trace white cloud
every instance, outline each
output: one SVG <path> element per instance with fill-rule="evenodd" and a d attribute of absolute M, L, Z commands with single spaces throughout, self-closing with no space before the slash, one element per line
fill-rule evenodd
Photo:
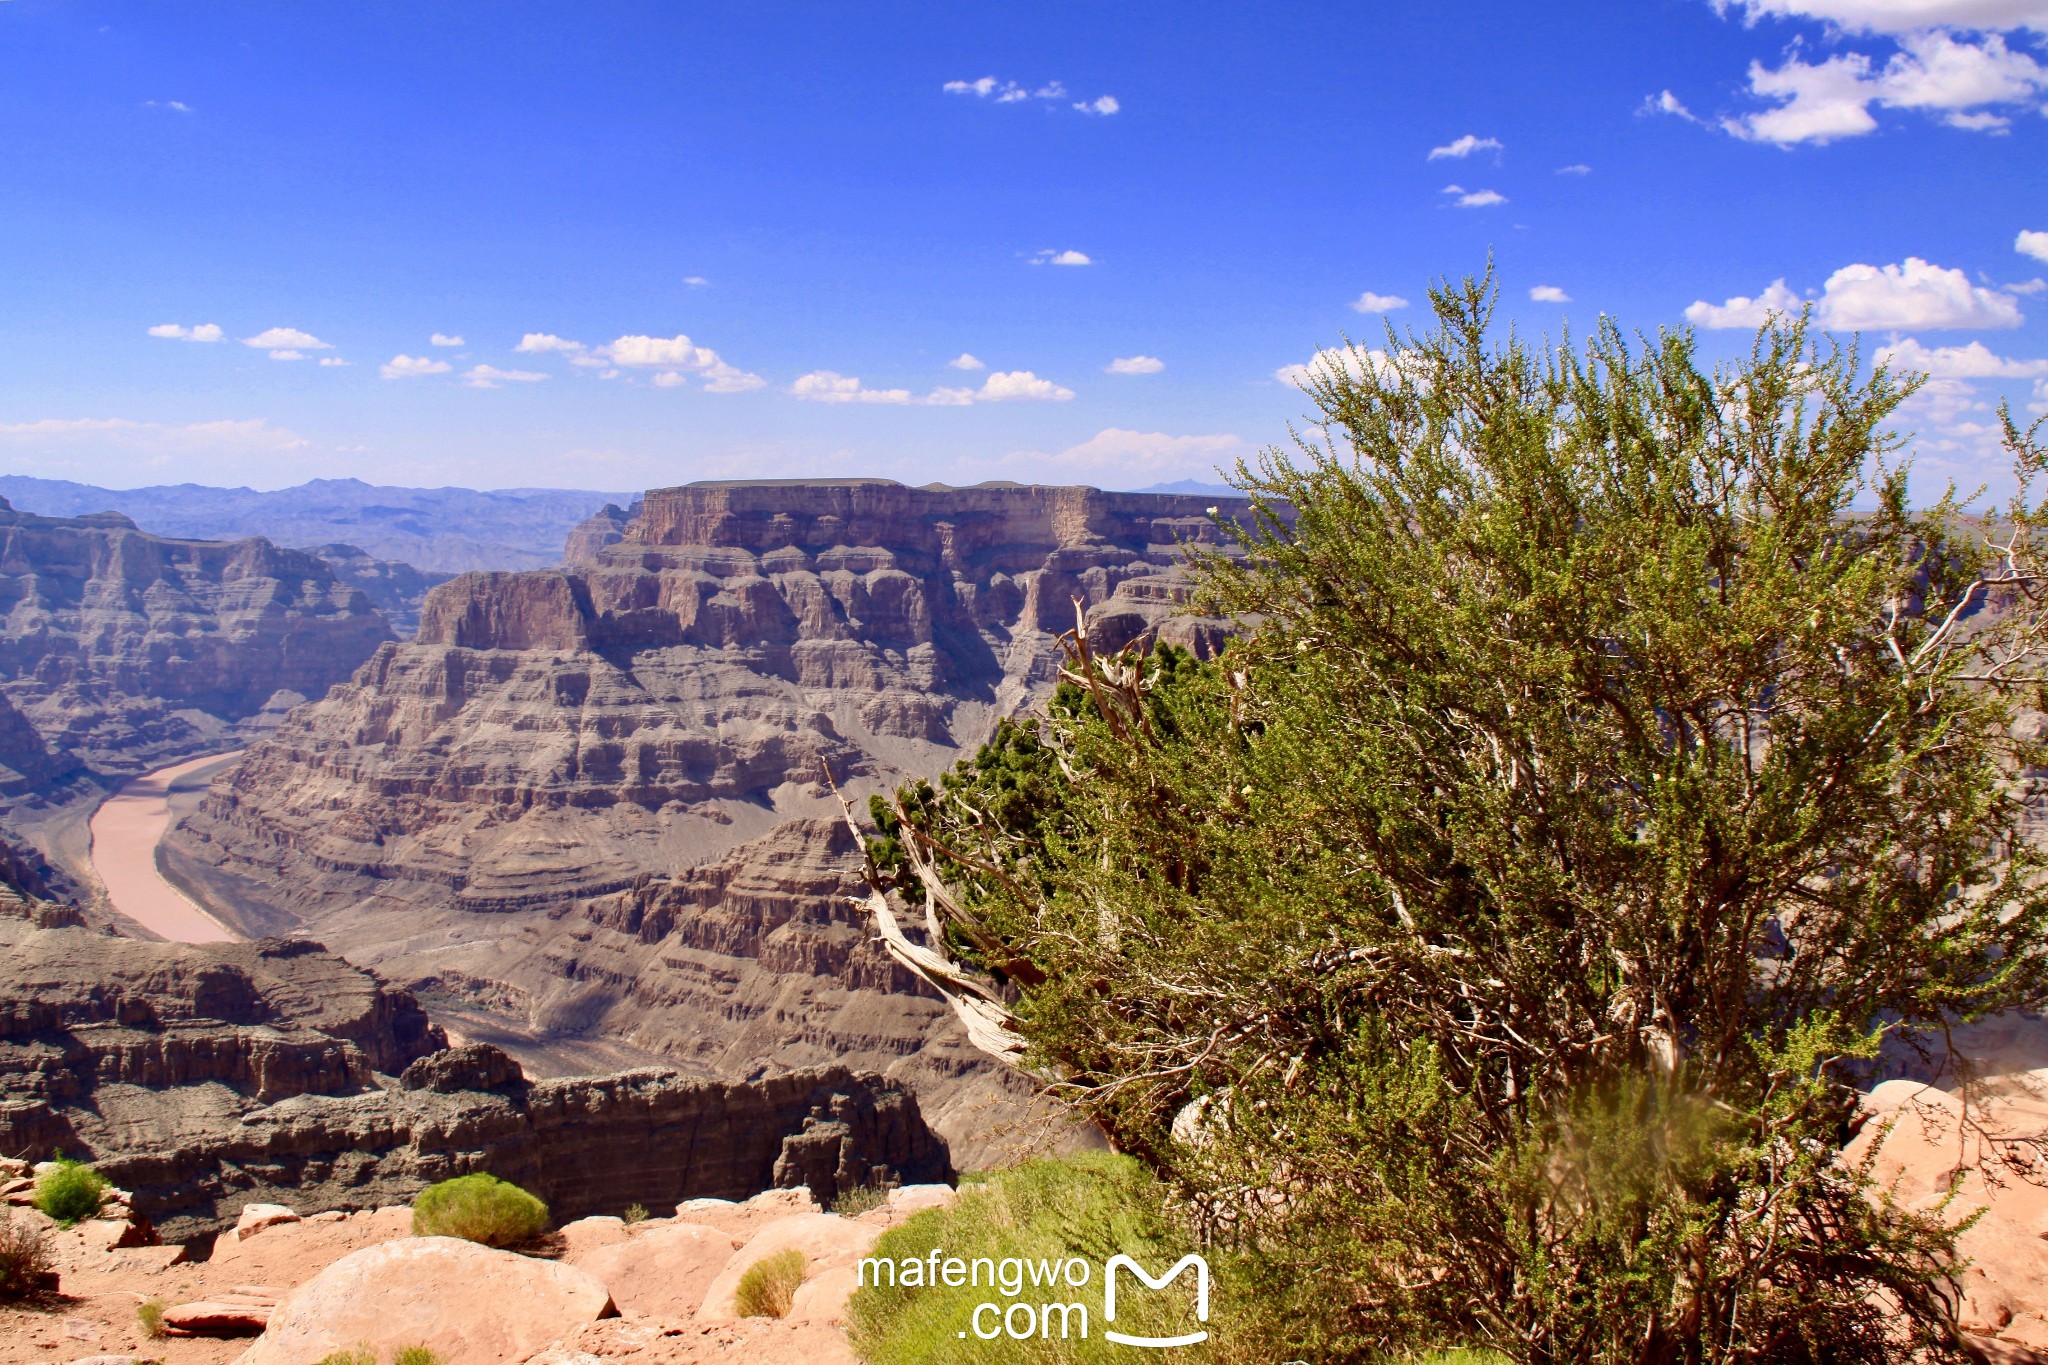
<path fill-rule="evenodd" d="M 908 404 L 913 400 L 907 388 L 879 390 L 865 388 L 859 378 L 827 370 L 817 370 L 799 377 L 788 390 L 792 396 L 809 401 L 832 403 Z"/>
<path fill-rule="evenodd" d="M 1901 264 L 1879 266 L 1852 264 L 1835 271 L 1829 278 L 1815 307 L 1821 324 L 1834 331 L 2017 327 L 2023 319 L 2011 293 L 1973 285 L 1961 270 L 1943 268 L 1916 257 L 1909 257 Z M 1770 313 L 1797 314 L 1802 300 L 1780 279 L 1755 298 L 1736 297 L 1719 306 L 1699 300 L 1685 310 L 1686 319 L 1706 328 L 1754 328 L 1762 326 Z"/>
<path fill-rule="evenodd" d="M 322 367 L 349 367 L 352 363 L 338 357 L 320 357 L 318 364 Z"/>
<path fill-rule="evenodd" d="M 687 286 L 694 288 L 707 286 L 709 282 L 707 278 L 700 276 L 693 275 L 684 278 L 682 282 Z"/>
<path fill-rule="evenodd" d="M 1558 168 L 1556 174 L 1580 176 L 1591 174 L 1593 168 L 1583 163 L 1576 163 Z"/>
<path fill-rule="evenodd" d="M 529 333 L 524 335 L 514 350 L 520 353 L 557 353 L 573 355 L 585 352 L 588 348 L 582 343 L 551 334 L 539 333 Z"/>
<path fill-rule="evenodd" d="M 1638 111 L 1639 115 L 1662 114 L 1677 117 L 1688 122 L 1703 123 L 1671 90 L 1665 89 L 1655 96 L 1647 97 Z"/>
<path fill-rule="evenodd" d="M 703 391 L 711 393 L 727 394 L 751 391 L 765 387 L 766 382 L 762 377 L 740 369 L 720 360 L 703 371 Z"/>
<path fill-rule="evenodd" d="M 2002 328 L 2019 326 L 2023 317 L 2011 296 L 1972 284 L 1960 269 L 1944 269 L 1913 256 L 1900 265 L 1873 266 L 1855 263 L 1838 270 L 1827 280 L 1820 308 L 1824 324 L 1836 330 L 1958 328 Z"/>
<path fill-rule="evenodd" d="M 2020 230 L 2015 241 L 2015 251 L 2040 260 L 2048 261 L 2048 231 Z"/>
<path fill-rule="evenodd" d="M 1246 443 L 1234 434 L 1180 435 L 1108 427 L 1082 443 L 1050 456 L 1018 456 L 1021 460 L 1045 461 L 1075 473 L 1109 475 L 1122 484 L 1157 480 L 1161 475 L 1209 473 L 1225 458 L 1242 451 Z"/>
<path fill-rule="evenodd" d="M 1771 109 L 1722 120 L 1722 128 L 1742 138 L 1788 146 L 1865 135 L 1878 128 L 1871 106 L 1919 110 L 1940 115 L 1948 125 L 1972 131 L 2001 131 L 2010 124 L 2006 111 L 2026 106 L 2048 87 L 2048 70 L 2024 52 L 2011 50 L 1995 32 L 1974 43 L 1937 30 L 1907 33 L 1898 39 L 1901 49 L 1880 68 L 1862 53 L 1844 53 L 1810 65 L 1793 55 L 1775 70 L 1753 61 L 1749 70 L 1749 92 L 1776 105 Z"/>
<path fill-rule="evenodd" d="M 1368 290 L 1349 305 L 1353 310 L 1366 314 L 1382 313 L 1408 307 L 1410 302 L 1402 297 L 1389 294 L 1380 294 Z"/>
<path fill-rule="evenodd" d="M 1448 158 L 1464 159 L 1477 152 L 1490 151 L 1497 154 L 1504 151 L 1504 144 L 1493 137 L 1481 137 L 1468 133 L 1447 144 L 1432 148 L 1426 158 L 1431 161 Z"/>
<path fill-rule="evenodd" d="M 1164 362 L 1156 358 L 1143 355 L 1115 359 L 1104 369 L 1108 373 L 1122 375 L 1146 375 L 1160 373 L 1165 367 Z"/>
<path fill-rule="evenodd" d="M 1873 363 L 1887 365 L 1896 370 L 1912 370 L 1925 373 L 1936 379 L 2025 378 L 2048 378 L 2048 359 L 2022 360 L 1998 356 L 1977 340 L 1957 347 L 1927 348 L 1915 339 L 1908 337 L 1878 350 L 1873 357 Z"/>
<path fill-rule="evenodd" d="M 1723 304 L 1717 305 L 1701 300 L 1689 305 L 1683 313 L 1689 322 L 1710 329 L 1742 328 L 1753 330 L 1763 327 L 1772 314 L 1798 315 L 1803 301 L 1780 278 L 1754 298 L 1742 296 L 1731 297 Z"/>
<path fill-rule="evenodd" d="M 964 353 L 947 363 L 950 368 L 966 371 L 978 371 L 987 369 L 986 363 L 969 353 Z"/>
<path fill-rule="evenodd" d="M 1391 379 L 1395 373 L 1393 362 L 1385 349 L 1375 349 L 1361 352 L 1355 347 L 1320 349 L 1307 363 L 1284 366 L 1273 372 L 1273 377 L 1280 382 L 1298 388 L 1313 382 L 1345 377 L 1357 380 L 1363 380 L 1369 372 L 1384 379 Z"/>
<path fill-rule="evenodd" d="M 467 344 L 464 338 L 459 335 L 452 335 L 435 332 L 430 336 L 430 344 L 436 347 L 460 347 Z"/>
<path fill-rule="evenodd" d="M 303 352 L 295 349 L 276 349 L 268 352 L 269 358 L 278 361 L 298 361 L 306 358 Z"/>
<path fill-rule="evenodd" d="M 466 386 L 480 388 L 494 388 L 503 383 L 534 383 L 546 380 L 549 376 L 540 372 L 500 369 L 480 362 L 464 373 L 463 381 Z"/>
<path fill-rule="evenodd" d="M 1030 100 L 1065 100 L 1070 93 L 1060 80 L 1051 80 L 1035 88 L 1029 88 L 1014 81 L 985 76 L 974 80 L 953 80 L 945 82 L 942 88 L 947 93 L 972 96 L 1002 104 L 1020 103 Z M 1074 102 L 1071 107 L 1086 114 L 1104 116 L 1116 114 L 1122 106 L 1114 96 L 1104 95 L 1094 100 Z"/>
<path fill-rule="evenodd" d="M 1712 0 L 1718 10 L 1740 9 L 1751 22 L 1763 17 L 1815 19 L 1852 31 L 1902 33 L 1938 27 L 1990 30 L 2004 30 L 2025 27 L 2048 32 L 2048 0 Z"/>
<path fill-rule="evenodd" d="M 2031 296 L 2048 292 L 2048 279 L 2037 278 L 2019 283 L 2013 283 L 2002 286 L 2005 292 L 2018 296 Z"/>
<path fill-rule="evenodd" d="M 1539 285 L 1531 288 L 1528 294 L 1532 301 L 1561 304 L 1572 302 L 1571 298 L 1566 291 L 1559 287 L 1550 285 Z"/>
<path fill-rule="evenodd" d="M 703 391 L 715 393 L 740 393 L 764 387 L 766 381 L 723 360 L 714 350 L 696 345 L 689 337 L 680 334 L 667 338 L 639 335 L 621 336 L 592 355 L 572 355 L 572 364 L 599 365 L 606 363 L 632 368 L 657 368 L 674 374 L 691 373 L 701 376 Z M 656 378 L 663 387 L 673 387 L 682 380 Z M 570 346 L 582 349 L 576 343 L 535 348 L 563 350 Z M 560 338 L 547 338 L 558 343 Z"/>
<path fill-rule="evenodd" d="M 1468 191 L 1461 186 L 1454 184 L 1445 187 L 1442 193 L 1455 196 L 1456 207 L 1467 208 L 1486 207 L 1498 205 L 1507 202 L 1507 197 L 1491 189 Z"/>
<path fill-rule="evenodd" d="M 1084 266 L 1092 264 L 1092 258 L 1080 251 L 1072 249 L 1057 251 L 1048 248 L 1040 251 L 1033 256 L 1032 264 L 1049 264 L 1061 266 Z"/>
<path fill-rule="evenodd" d="M 153 326 L 148 329 L 148 335 L 155 338 L 174 339 L 205 343 L 224 341 L 224 331 L 219 325 L 210 323 L 187 327 L 172 323 Z"/>
<path fill-rule="evenodd" d="M 302 358 L 296 354 L 288 356 L 278 353 L 332 349 L 329 344 L 301 330 L 285 327 L 272 327 L 254 336 L 243 339 L 242 344 L 252 348 L 271 350 L 274 358 Z"/>
<path fill-rule="evenodd" d="M 399 353 L 379 368 L 381 377 L 388 380 L 449 373 L 453 367 L 447 362 L 427 356 L 415 357 Z"/>
<path fill-rule="evenodd" d="M 19 423 L 0 423 L 0 445 L 21 448 L 111 448 L 149 456 L 210 455 L 272 455 L 301 449 L 311 444 L 290 430 L 272 426 L 264 419 L 224 420 L 177 425 L 112 418 L 96 419 L 48 419 Z"/>
<path fill-rule="evenodd" d="M 1067 401 L 1075 396 L 1074 392 L 1027 370 L 991 373 L 976 394 L 976 400 L 982 402 L 1025 401 Z"/>

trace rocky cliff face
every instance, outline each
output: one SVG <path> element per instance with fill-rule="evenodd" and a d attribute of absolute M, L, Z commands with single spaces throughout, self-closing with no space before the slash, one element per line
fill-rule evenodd
<path fill-rule="evenodd" d="M 600 551 L 622 540 L 633 515 L 640 509 L 637 502 L 631 511 L 613 503 L 607 503 L 604 507 L 574 528 L 568 535 L 562 561 L 571 565 L 593 561 Z"/>
<path fill-rule="evenodd" d="M 0 499 L 0 691 L 37 732 L 58 769 L 82 767 L 100 775 L 135 772 L 160 758 L 201 749 L 278 699 L 317 696 L 352 672 L 392 632 L 360 591 L 342 584 L 318 557 L 255 540 L 228 543 L 177 541 L 143 533 L 119 513 L 55 519 L 15 511 Z M 0 714 L 0 762 L 25 778 L 16 757 L 35 755 Z"/>
<path fill-rule="evenodd" d="M 859 794 L 942 769 L 1048 690 L 1078 602 L 1100 647 L 1154 634 L 1208 653 L 1222 637 L 1222 623 L 1174 614 L 1186 594 L 1181 545 L 1219 541 L 1206 499 L 1045 487 L 911 488 L 879 480 L 819 484 L 716 484 L 652 491 L 615 541 L 556 571 L 464 575 L 430 594 L 414 641 L 383 646 L 355 677 L 256 747 L 174 837 L 172 861 L 204 895 L 283 910 L 353 959 L 420 986 L 430 999 L 490 1014 L 538 1040 L 604 1035 L 725 1077 L 841 1059 L 956 1078 L 974 1066 L 938 1002 L 913 994 L 850 918 L 851 858 L 823 772 Z"/>
<path fill-rule="evenodd" d="M 407 563 L 374 557 L 359 547 L 344 543 L 330 543 L 309 548 L 308 552 L 325 562 L 341 583 L 360 589 L 400 639 L 408 637 L 417 629 L 419 611 L 429 590 L 455 576 L 451 573 L 422 570 Z"/>
<path fill-rule="evenodd" d="M 36 1158 L 86 1156 L 136 1196 L 137 1208 L 175 1239 L 216 1230 L 238 1205 L 258 1199 L 350 1209 L 406 1201 L 428 1182 L 482 1169 L 535 1188 L 563 1218 L 702 1195 L 742 1198 L 769 1187 L 810 1182 L 823 1194 L 876 1177 L 918 1180 L 944 1176 L 948 1158 L 901 1087 L 839 1068 L 788 1074 L 750 1085 L 701 1082 L 659 1069 L 535 1084 L 500 1050 L 480 1044 L 451 1049 L 412 996 L 304 941 L 195 946 L 139 943 L 72 927 L 40 927 L 35 901 L 0 890 L 0 1151 Z"/>

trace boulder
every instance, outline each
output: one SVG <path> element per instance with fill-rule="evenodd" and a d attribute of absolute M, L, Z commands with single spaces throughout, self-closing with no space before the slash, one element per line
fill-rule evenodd
<path fill-rule="evenodd" d="M 171 1306 L 163 1311 L 163 1325 L 168 1334 L 182 1336 L 231 1337 L 256 1335 L 264 1331 L 273 1311 L 270 1306 L 252 1302 L 237 1302 L 210 1299 Z"/>
<path fill-rule="evenodd" d="M 157 1240 L 146 1220 L 100 1218 L 85 1221 L 77 1224 L 77 1231 L 88 1247 L 102 1251 L 149 1246 Z"/>
<path fill-rule="evenodd" d="M 627 1225 L 622 1218 L 614 1216 L 590 1216 L 564 1224 L 556 1231 L 562 1240 L 566 1259 L 578 1264 L 581 1254 L 612 1243 L 623 1242 L 628 1236 Z"/>
<path fill-rule="evenodd" d="M 381 1355 L 401 1346 L 425 1345 L 446 1365 L 497 1365 L 526 1358 L 580 1326 L 616 1313 L 605 1285 L 576 1267 L 527 1257 L 452 1238 L 420 1237 L 382 1243 L 347 1255 L 292 1292 L 270 1318 L 269 1327 L 237 1365 L 314 1365 L 328 1354 L 366 1343 Z"/>
<path fill-rule="evenodd" d="M 264 1203 L 253 1203 L 243 1208 L 232 1231 L 233 1237 L 238 1241 L 244 1241 L 269 1228 L 301 1221 L 301 1216 L 293 1210 L 283 1205 Z"/>
<path fill-rule="evenodd" d="M 570 1254 L 571 1263 L 606 1284 L 620 1313 L 686 1321 L 703 1301 L 706 1291 L 744 1241 L 705 1224 L 679 1221 L 644 1227 L 617 1241 Z"/>
<path fill-rule="evenodd" d="M 755 1263 L 794 1247 L 805 1255 L 807 1280 L 823 1270 L 854 1264 L 871 1249 L 882 1230 L 876 1226 L 823 1213 L 809 1213 L 776 1219 L 762 1226 L 739 1251 L 734 1252 L 707 1289 L 698 1316 L 707 1321 L 737 1317 L 734 1295 L 740 1278 Z"/>
<path fill-rule="evenodd" d="M 845 1264 L 818 1271 L 803 1283 L 795 1293 L 790 1311 L 785 1320 L 791 1323 L 814 1323 L 827 1326 L 842 1325 L 851 1295 L 858 1286 L 859 1274 L 857 1265 Z"/>

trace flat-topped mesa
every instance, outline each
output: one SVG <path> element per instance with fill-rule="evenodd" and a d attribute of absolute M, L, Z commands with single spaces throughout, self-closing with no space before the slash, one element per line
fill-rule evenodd
<path fill-rule="evenodd" d="M 1123 494 L 1082 487 L 1002 484 L 914 488 L 881 479 L 819 483 L 703 483 L 652 491 L 615 533 L 593 518 L 572 542 L 564 569 L 542 573 L 466 575 L 431 594 L 422 612 L 418 642 L 471 648 L 572 650 L 697 645 L 712 648 L 786 647 L 799 641 L 860 640 L 889 649 L 946 643 L 942 637 L 988 630 L 1057 633 L 1074 625 L 1074 599 L 1094 611 L 1134 579 L 1159 577 L 1126 595 L 1109 648 L 1167 621 L 1187 593 L 1178 569 L 1186 544 L 1221 545 L 1216 500 L 1183 495 Z M 1165 637 L 1208 654 L 1221 635 L 1191 623 Z"/>
<path fill-rule="evenodd" d="M 910 487 L 884 479 L 814 482 L 708 482 L 651 491 L 621 538 L 629 546 L 715 545 L 742 548 L 761 555 L 785 547 L 813 551 L 840 546 L 881 546 L 931 558 L 944 568 L 976 577 L 992 568 L 1018 573 L 1039 566 L 1029 558 L 1066 548 L 1168 549 L 1185 539 L 1214 544 L 1220 539 L 1207 513 L 1217 500 L 1180 495 L 1114 493 L 1083 486 L 997 484 Z"/>

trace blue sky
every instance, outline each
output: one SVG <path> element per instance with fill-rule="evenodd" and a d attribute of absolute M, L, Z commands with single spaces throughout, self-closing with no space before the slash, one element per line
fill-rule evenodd
<path fill-rule="evenodd" d="M 1739 352 L 1764 308 L 1800 302 L 1938 376 L 1910 415 L 1926 476 L 1993 477 L 1987 403 L 2048 403 L 2048 207 L 2048 0 L 1632 0 L 1543 4 L 918 4 L 148 3 L 0 0 L 0 470 L 124 486 L 182 480 L 272 487 L 343 474 L 392 483 L 629 488 L 716 477 L 876 474 L 913 481 L 1009 478 L 1135 486 L 1193 475 L 1279 439 L 1306 406 L 1287 374 L 1326 347 L 1420 319 L 1427 281 L 1498 262 L 1506 319 L 1539 334 L 1611 314 L 1635 329 L 1697 321 L 1715 353 Z"/>

